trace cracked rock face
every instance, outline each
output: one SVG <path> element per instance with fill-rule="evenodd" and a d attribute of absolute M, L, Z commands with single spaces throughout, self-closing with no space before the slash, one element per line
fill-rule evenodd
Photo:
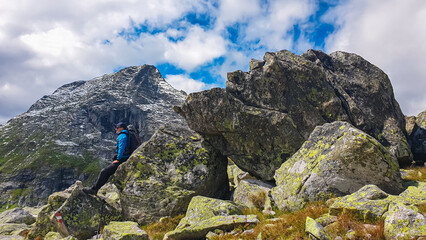
<path fill-rule="evenodd" d="M 161 125 L 179 116 L 173 111 L 172 106 L 181 104 L 187 94 L 171 87 L 162 77 L 160 73 L 154 66 L 144 65 L 145 66 L 130 67 L 113 74 L 109 74 L 86 81 L 79 81 L 64 85 L 58 89 L 51 95 L 45 96 L 36 102 L 29 110 L 0 127 L 0 205 L 8 203 L 19 203 L 19 205 L 42 205 L 51 193 L 67 188 L 77 180 L 84 180 L 91 176 L 96 177 L 100 168 L 110 160 L 115 149 L 116 137 L 112 124 L 121 121 L 133 124 L 141 131 L 140 135 L 143 141 L 148 140 Z"/>
<path fill-rule="evenodd" d="M 395 157 L 375 139 L 345 122 L 335 122 L 325 124 L 316 128 L 308 139 L 297 152 L 276 171 L 275 178 L 277 185 L 272 191 L 272 197 L 280 209 L 293 211 L 303 208 L 307 202 L 323 200 L 336 196 L 343 196 L 355 192 L 364 186 L 373 183 L 386 192 L 393 194 L 399 194 L 403 189 L 398 163 Z"/>
<path fill-rule="evenodd" d="M 412 160 L 412 155 L 406 139 L 405 119 L 394 97 L 390 80 L 383 71 L 357 55 L 343 52 L 336 52 L 328 55 L 319 51 L 310 50 L 299 56 L 284 50 L 278 52 L 265 54 L 264 61 L 252 60 L 249 72 L 236 71 L 228 74 L 226 89 L 214 89 L 189 95 L 183 105 L 175 110 L 186 119 L 190 127 L 201 135 L 224 155 L 228 156 L 243 170 L 263 180 L 272 180 L 276 169 L 299 149 L 309 136 L 316 126 L 336 121 L 346 121 L 377 139 L 382 144 L 396 157 L 401 165 L 410 164 Z"/>

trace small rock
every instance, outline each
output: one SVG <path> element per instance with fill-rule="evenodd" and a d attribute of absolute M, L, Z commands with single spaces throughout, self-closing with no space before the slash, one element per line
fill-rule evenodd
<path fill-rule="evenodd" d="M 207 239 L 209 240 L 215 237 L 218 237 L 219 235 L 215 233 L 210 231 L 210 232 L 207 233 L 206 238 Z"/>
<path fill-rule="evenodd" d="M 103 237 L 106 240 L 149 240 L 149 237 L 147 233 L 139 228 L 137 223 L 128 221 L 126 222 L 113 222 L 115 221 L 111 222 L 104 228 Z"/>
<path fill-rule="evenodd" d="M 33 224 L 36 220 L 34 216 L 31 215 L 31 213 L 21 208 L 15 208 L 10 210 L 2 212 L 0 215 L 0 223 L 14 223 L 19 224 L 21 223 L 29 225 Z"/>
<path fill-rule="evenodd" d="M 353 240 L 351 239 L 355 239 L 355 231 L 351 230 L 349 230 L 346 235 L 348 239 Z"/>
<path fill-rule="evenodd" d="M 322 226 L 313 219 L 307 216 L 305 226 L 305 231 L 310 234 L 314 236 L 316 239 L 325 240 L 330 240 L 331 238 L 328 233 L 324 230 L 323 226 Z"/>

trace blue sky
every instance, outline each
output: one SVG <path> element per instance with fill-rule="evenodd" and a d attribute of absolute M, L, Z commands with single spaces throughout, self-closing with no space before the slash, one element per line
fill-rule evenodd
<path fill-rule="evenodd" d="M 396 97 L 405 115 L 415 115 L 426 109 L 426 37 L 426 0 L 326 0 L 322 1 L 308 0 L 163 0 L 151 1 L 115 0 L 93 1 L 73 0 L 55 1 L 41 0 L 37 1 L 23 0 L 10 1 L 0 0 L 0 124 L 26 111 L 38 99 L 51 93 L 63 84 L 79 80 L 87 80 L 130 66 L 148 64 L 155 65 L 170 84 L 178 89 L 190 92 L 225 86 L 227 72 L 238 70 L 248 71 L 249 59 L 262 59 L 265 52 L 287 49 L 299 55 L 309 49 L 318 49 L 328 53 L 339 50 L 357 53 L 385 71 L 391 79 Z"/>

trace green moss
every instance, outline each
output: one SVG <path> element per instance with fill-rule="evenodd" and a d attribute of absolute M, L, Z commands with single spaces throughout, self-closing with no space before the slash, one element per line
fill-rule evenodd
<path fill-rule="evenodd" d="M 0 206 L 0 213 L 5 211 L 13 209 L 18 207 L 18 205 L 16 204 L 8 204 Z"/>
<path fill-rule="evenodd" d="M 33 189 L 31 188 L 17 188 L 19 189 L 12 190 L 10 193 L 10 198 L 12 201 L 16 201 L 17 200 L 21 197 L 27 196 L 29 193 L 33 191 Z"/>

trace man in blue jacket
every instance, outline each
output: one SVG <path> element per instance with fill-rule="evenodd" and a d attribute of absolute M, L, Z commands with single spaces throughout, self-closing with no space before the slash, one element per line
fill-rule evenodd
<path fill-rule="evenodd" d="M 124 162 L 129 158 L 131 153 L 125 150 L 128 143 L 128 132 L 124 123 L 121 122 L 115 125 L 115 130 L 118 135 L 117 140 L 116 150 L 116 154 L 113 158 L 113 162 L 109 165 L 103 169 L 101 171 L 99 175 L 97 180 L 93 186 L 89 188 L 89 187 L 84 188 L 83 191 L 88 194 L 96 194 L 101 187 L 107 182 L 110 176 L 114 174 L 120 164 Z"/>

